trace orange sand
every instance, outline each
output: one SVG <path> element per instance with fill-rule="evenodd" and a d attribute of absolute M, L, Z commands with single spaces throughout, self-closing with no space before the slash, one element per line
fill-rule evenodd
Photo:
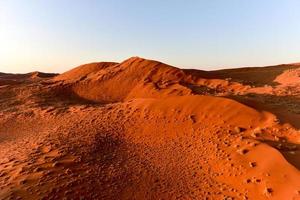
<path fill-rule="evenodd" d="M 60 75 L 36 72 L 22 75 L 0 73 L 0 199 L 157 199 L 272 199 L 285 200 L 300 199 L 300 65 L 296 64 L 256 68 L 246 68 L 212 71 L 189 70 L 176 68 L 160 62 L 134 57 L 121 63 L 103 62 L 83 65 Z"/>

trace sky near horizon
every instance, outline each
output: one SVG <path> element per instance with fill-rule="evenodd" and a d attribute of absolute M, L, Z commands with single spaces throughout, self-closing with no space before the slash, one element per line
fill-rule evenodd
<path fill-rule="evenodd" d="M 138 56 L 161 61 L 181 68 L 196 68 L 206 70 L 247 66 L 261 66 L 285 63 L 300 62 L 300 0 L 191 0 L 187 1 L 181 0 L 113 0 L 107 1 L 99 0 L 0 0 L 0 71 L 21 73 L 33 71 L 56 72 L 63 72 L 81 64 L 99 61 L 115 61 L 119 62 L 132 56 Z"/>

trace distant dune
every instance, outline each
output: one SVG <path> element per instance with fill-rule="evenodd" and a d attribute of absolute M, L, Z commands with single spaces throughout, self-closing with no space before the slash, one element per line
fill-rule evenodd
<path fill-rule="evenodd" d="M 288 64 L 275 66 L 231 69 L 212 71 L 181 69 L 156 61 L 133 57 L 120 63 L 104 62 L 85 64 L 61 74 L 51 74 L 36 72 L 25 74 L 10 74 L 0 73 L 0 199 L 157 199 L 276 199 L 281 200 L 300 199 L 300 64 Z"/>

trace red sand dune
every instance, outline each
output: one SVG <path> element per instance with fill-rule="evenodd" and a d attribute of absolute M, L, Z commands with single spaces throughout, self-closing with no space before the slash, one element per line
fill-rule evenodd
<path fill-rule="evenodd" d="M 86 64 L 59 75 L 39 73 L 32 73 L 24 75 L 0 74 L 0 199 L 199 199 L 300 199 L 300 110 L 299 65 L 295 64 L 256 68 L 246 68 L 212 71 L 189 70 L 176 68 L 160 62 L 134 57 L 119 63 L 106 62 Z"/>

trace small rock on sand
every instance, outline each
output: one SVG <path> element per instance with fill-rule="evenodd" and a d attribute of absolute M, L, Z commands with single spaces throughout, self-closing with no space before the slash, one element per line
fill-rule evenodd
<path fill-rule="evenodd" d="M 270 196 L 272 195 L 273 191 L 273 189 L 269 187 L 266 187 L 264 190 L 264 194 L 269 197 Z"/>
<path fill-rule="evenodd" d="M 234 128 L 235 132 L 238 133 L 244 132 L 246 129 L 241 127 L 238 127 L 238 126 Z"/>
<path fill-rule="evenodd" d="M 257 165 L 257 163 L 255 162 L 249 162 L 249 166 L 252 168 L 256 167 Z"/>
<path fill-rule="evenodd" d="M 237 153 L 241 154 L 242 155 L 243 155 L 249 152 L 249 150 L 247 149 L 240 149 L 236 151 L 238 152 Z"/>

